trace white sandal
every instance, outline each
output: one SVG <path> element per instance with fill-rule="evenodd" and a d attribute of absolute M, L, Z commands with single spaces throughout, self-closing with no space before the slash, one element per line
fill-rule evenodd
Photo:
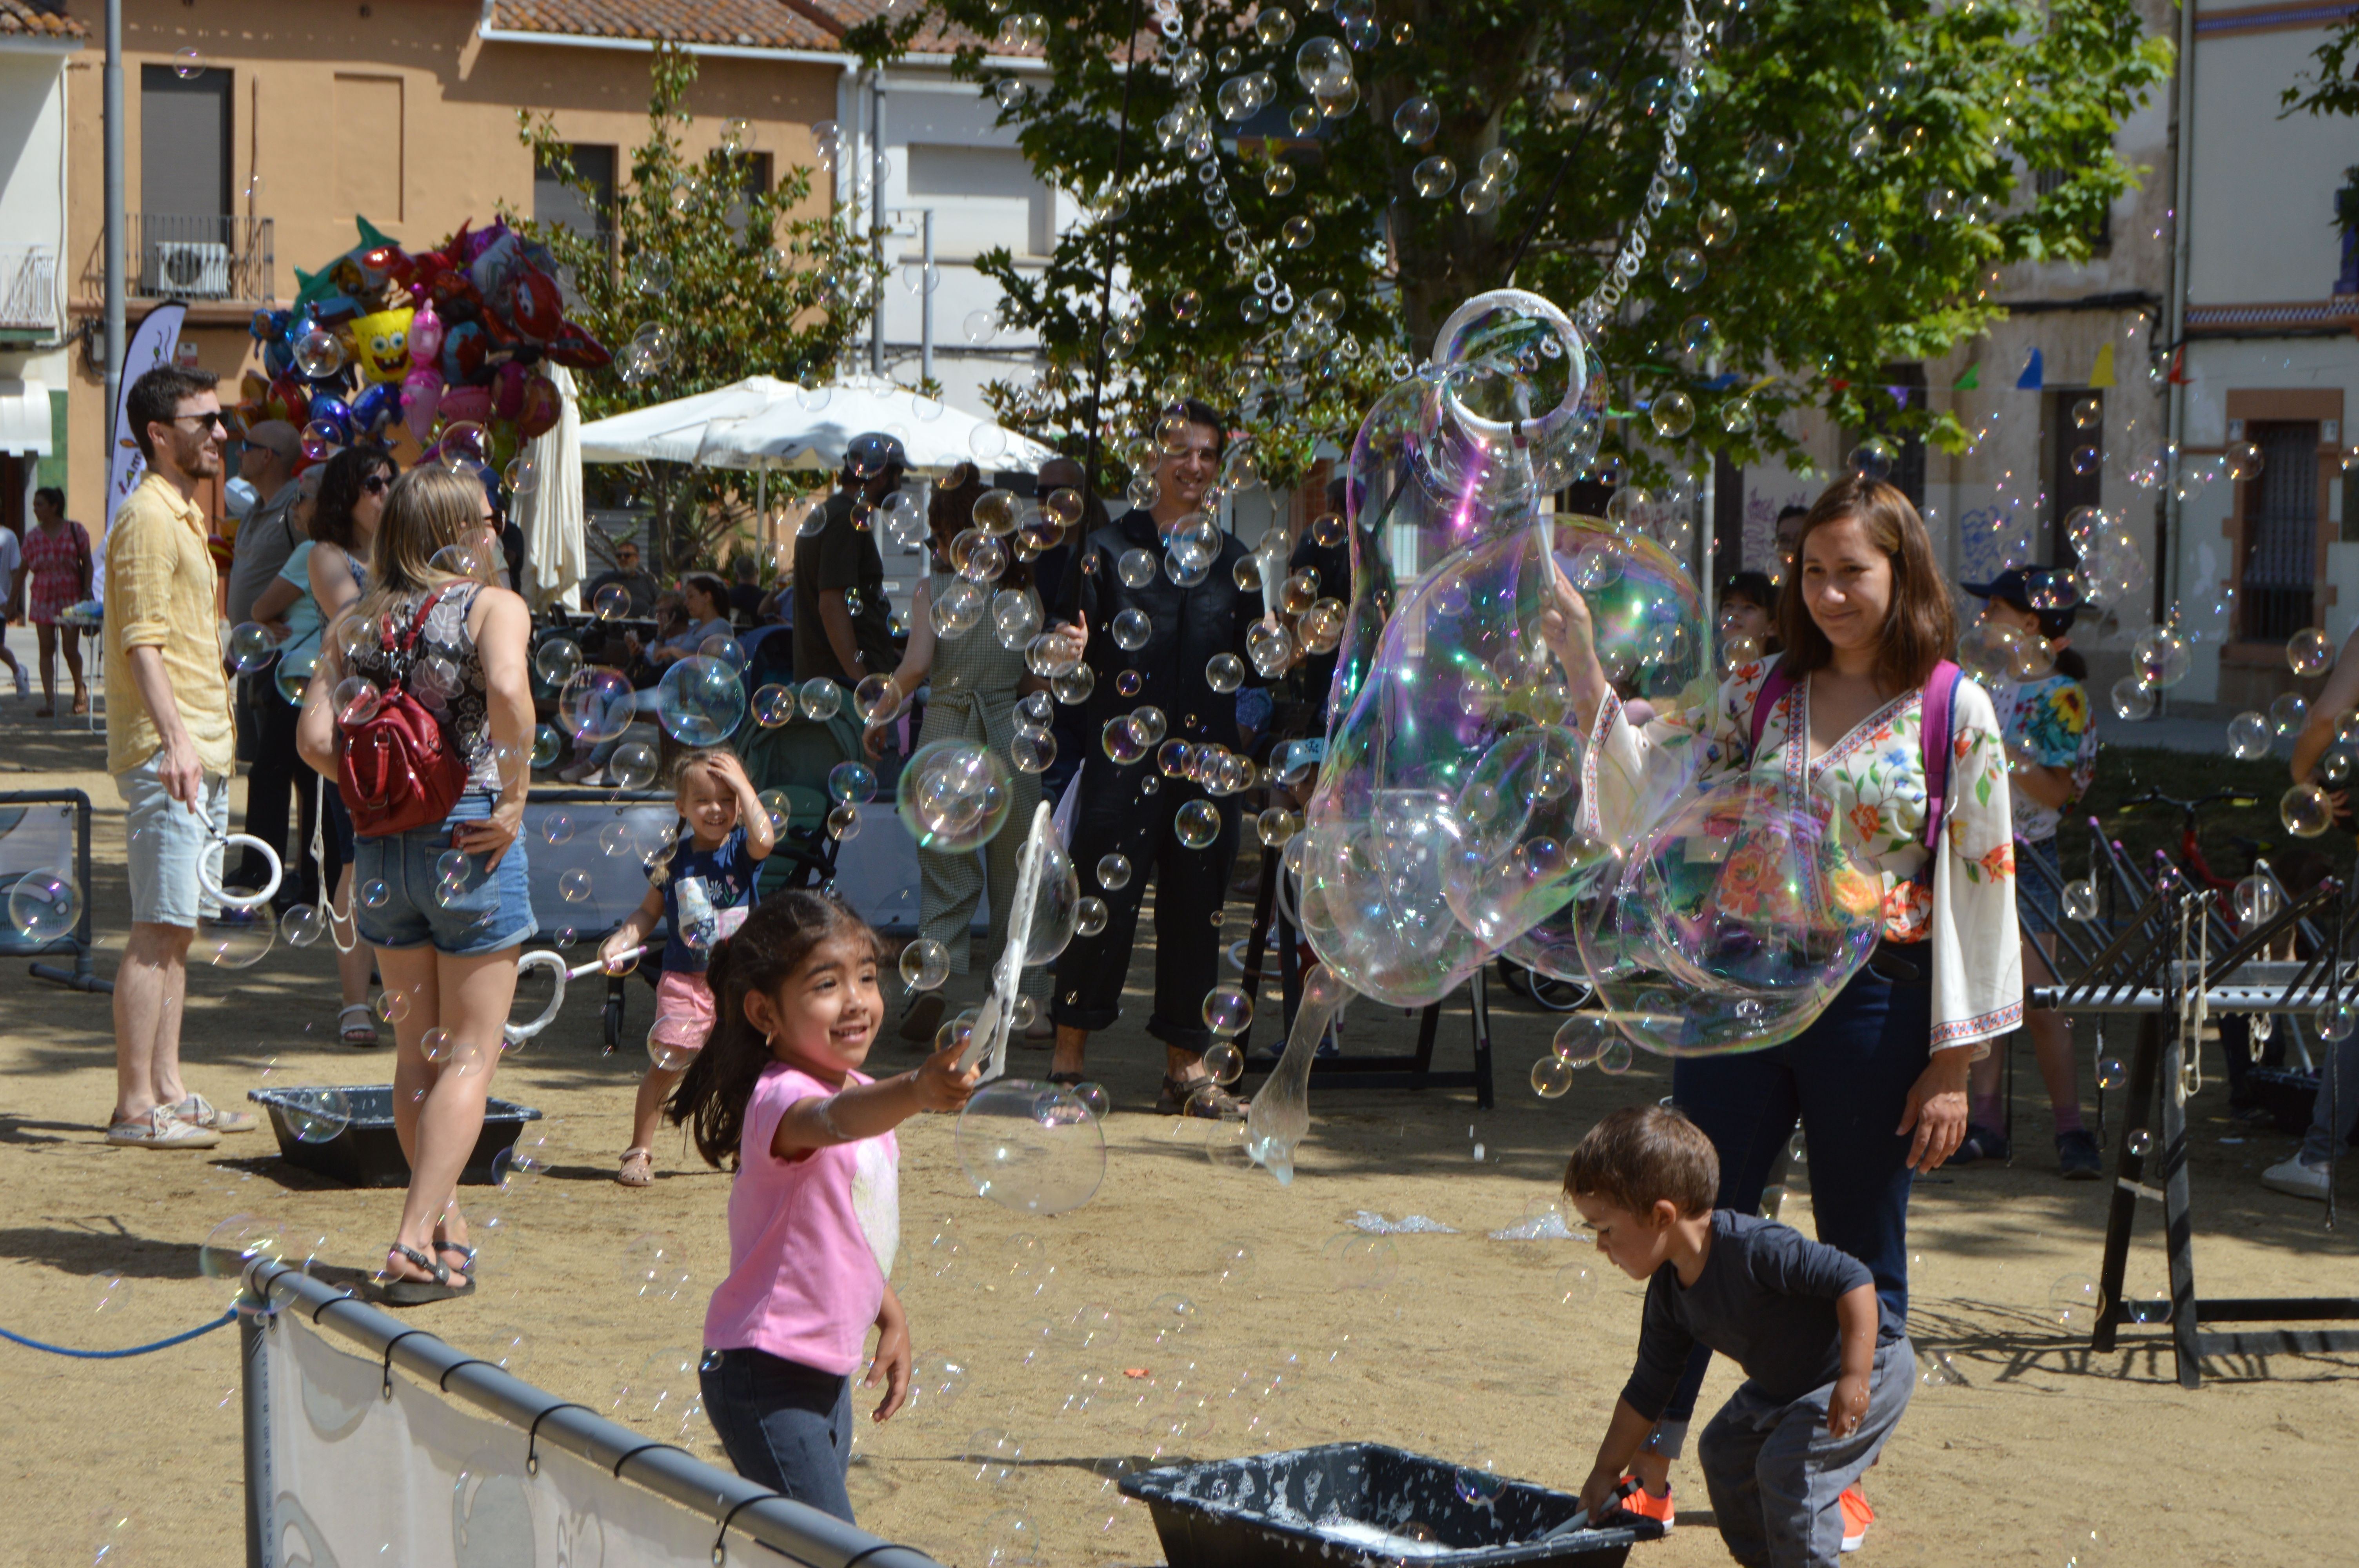
<path fill-rule="evenodd" d="M 338 1012 L 338 1030 L 341 1044 L 358 1049 L 375 1049 L 381 1044 L 373 1011 L 369 1004 L 362 1003 L 344 1007 Z M 359 1022 L 350 1022 L 354 1013 L 361 1015 Z"/>

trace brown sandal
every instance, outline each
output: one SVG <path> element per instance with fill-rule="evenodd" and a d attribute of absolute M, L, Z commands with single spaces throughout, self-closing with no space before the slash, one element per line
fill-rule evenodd
<path fill-rule="evenodd" d="M 1157 1106 L 1157 1113 L 1210 1119 L 1232 1119 L 1243 1117 L 1247 1109 L 1245 1103 L 1221 1088 L 1208 1076 L 1184 1080 L 1165 1076 Z"/>
<path fill-rule="evenodd" d="M 636 1148 L 625 1151 L 622 1157 L 616 1179 L 618 1184 L 627 1187 L 640 1188 L 651 1185 L 652 1174 L 651 1151 L 644 1148 Z"/>

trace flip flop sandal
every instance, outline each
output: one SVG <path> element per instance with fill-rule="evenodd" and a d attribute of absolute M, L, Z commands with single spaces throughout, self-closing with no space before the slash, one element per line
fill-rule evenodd
<path fill-rule="evenodd" d="M 1158 1114 L 1209 1119 L 1233 1119 L 1245 1115 L 1245 1103 L 1223 1090 L 1208 1077 L 1186 1080 L 1164 1077 L 1157 1108 Z"/>
<path fill-rule="evenodd" d="M 650 1185 L 652 1178 L 651 1150 L 636 1148 L 625 1152 L 622 1157 L 616 1179 L 618 1184 L 627 1187 L 643 1188 Z"/>
<path fill-rule="evenodd" d="M 461 1261 L 450 1271 L 472 1281 L 472 1271 L 477 1254 L 472 1246 L 444 1240 L 436 1240 L 432 1248 L 436 1254 L 456 1254 Z"/>
<path fill-rule="evenodd" d="M 359 1049 L 374 1049 L 381 1044 L 376 1029 L 373 1011 L 367 1003 L 343 1007 L 338 1013 L 338 1028 L 340 1040 L 345 1045 Z M 354 1013 L 360 1015 L 358 1022 L 352 1022 Z"/>
<path fill-rule="evenodd" d="M 405 1245 L 397 1243 L 388 1249 L 388 1256 L 397 1255 L 413 1266 L 427 1271 L 431 1278 L 425 1280 L 404 1278 L 386 1281 L 380 1287 L 380 1298 L 385 1305 L 401 1307 L 430 1303 L 472 1294 L 476 1287 L 471 1278 L 457 1287 L 451 1283 L 451 1272 L 444 1265 Z"/>

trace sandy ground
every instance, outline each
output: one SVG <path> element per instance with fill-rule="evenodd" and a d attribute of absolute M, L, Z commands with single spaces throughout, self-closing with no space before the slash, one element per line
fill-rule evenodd
<path fill-rule="evenodd" d="M 1342 1436 L 1379 1440 L 1556 1486 L 1577 1486 L 1629 1362 L 1640 1293 L 1576 1242 L 1490 1240 L 1551 1196 L 1568 1144 L 1605 1108 L 1669 1090 L 1657 1062 L 1543 1103 L 1526 1086 L 1551 1024 L 1504 995 L 1496 1011 L 1499 1108 L 1478 1112 L 1469 1093 L 1321 1092 L 1294 1185 L 1209 1160 L 1200 1128 L 1149 1114 L 1160 1054 L 1132 1026 L 1102 1036 L 1094 1064 L 1116 1098 L 1103 1186 L 1082 1211 L 1030 1223 L 974 1197 L 959 1173 L 949 1121 L 923 1119 L 903 1129 L 904 1252 L 897 1274 L 922 1353 L 964 1363 L 966 1389 L 861 1434 L 853 1492 L 864 1525 L 970 1565 L 1013 1509 L 1031 1519 L 1051 1563 L 1159 1563 L 1146 1510 L 1114 1495 L 1108 1462 L 1157 1455 L 1226 1455 Z M 2214 1368 L 2201 1390 L 2181 1391 L 2152 1330 L 2100 1357 L 2047 1310 L 2059 1278 L 2096 1272 L 2106 1187 L 2063 1184 L 2033 1156 L 2008 1170 L 1943 1173 L 1919 1185 L 1913 1213 L 1917 1343 L 1946 1353 L 1963 1383 L 1923 1387 L 1868 1488 L 1880 1515 L 1861 1562 L 2060 1563 L 2069 1534 L 2095 1530 L 2108 1563 L 2346 1561 L 2349 1532 L 2333 1508 L 2359 1461 L 2351 1393 L 2359 1358 L 2288 1356 Z M 10 1330 L 92 1348 L 147 1342 L 220 1313 L 230 1292 L 199 1269 L 201 1243 L 232 1215 L 264 1215 L 332 1263 L 371 1268 L 392 1228 L 396 1195 L 322 1188 L 278 1162 L 267 1130 L 201 1155 L 110 1151 L 99 1136 L 113 1086 L 108 1001 L 31 980 L 15 960 L 0 975 L 0 1298 Z M 671 1146 L 651 1189 L 626 1192 L 612 1183 L 640 1056 L 600 1054 L 594 1004 L 585 997 L 500 1072 L 497 1092 L 542 1108 L 551 1173 L 512 1197 L 467 1189 L 479 1231 L 497 1213 L 478 1294 L 410 1320 L 569 1399 L 606 1407 L 658 1350 L 697 1344 L 704 1296 L 726 1265 L 725 1180 Z M 147 1358 L 72 1362 L 0 1344 L 9 1420 L 0 1439 L 11 1527 L 0 1535 L 0 1563 L 90 1563 L 103 1511 L 127 1511 L 136 1526 L 124 1563 L 231 1563 L 242 1554 L 235 1342 L 226 1331 Z M 2217 1076 L 2197 1108 L 2198 1283 L 2211 1294 L 2359 1294 L 2351 1229 L 2325 1233 L 2319 1207 L 2263 1192 L 2253 1178 L 2288 1141 L 2229 1127 Z M 253 969 L 193 975 L 185 1033 L 190 1083 L 225 1104 L 261 1082 L 385 1082 L 391 1058 L 337 1047 L 328 954 L 280 949 Z M 111 973 L 126 921 L 119 807 L 97 741 L 9 715 L 3 755 L 18 785 L 84 787 L 100 808 L 95 897 L 103 972 Z M 1358 1210 L 1431 1216 L 1461 1234 L 1399 1237 L 1388 1281 L 1340 1271 L 1325 1249 Z M 1634 1559 L 1668 1567 L 1726 1560 L 1689 1470 L 1680 1529 Z M 690 1278 L 674 1297 L 640 1298 L 626 1278 L 634 1241 L 652 1232 L 677 1243 Z M 2133 1295 L 2163 1285 L 2155 1214 L 2147 1211 L 2132 1271 Z M 1407 1041 L 1408 1025 L 1364 1001 L 1349 1016 L 1354 1043 Z M 1020 1460 L 978 1476 L 977 1435 L 1019 1446 Z M 1465 1060 L 1463 1013 L 1444 1020 L 1444 1063 Z M 1198 1309 L 1176 1342 L 1160 1333 L 1175 1294 Z M 2046 1113 L 2025 1110 L 2026 1146 L 2045 1148 Z M 726 1464 L 701 1420 L 683 1441 Z M 1288 1388 L 1272 1401 L 1251 1393 L 1281 1368 Z M 633 1033 L 648 1022 L 647 993 L 633 990 Z M 1798 1191 L 1786 1216 L 1808 1227 L 1807 1192 Z M 1731 1385 L 1717 1363 L 1706 1409 Z M 1119 1390 L 1069 1410 L 1078 1390 Z M 1594 1289 L 1562 1271 L 1589 1262 Z M 910 1059 L 888 1037 L 880 1062 Z"/>

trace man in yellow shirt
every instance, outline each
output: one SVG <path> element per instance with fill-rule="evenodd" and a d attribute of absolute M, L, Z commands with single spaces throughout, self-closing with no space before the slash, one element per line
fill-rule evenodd
<path fill-rule="evenodd" d="M 207 546 L 208 520 L 194 496 L 200 481 L 220 474 L 226 430 L 212 373 L 165 365 L 141 375 L 126 396 L 127 421 L 147 464 L 146 477 L 115 514 L 105 539 L 104 664 L 109 769 L 125 803 L 133 925 L 115 979 L 114 1007 L 119 1088 L 106 1137 L 113 1144 L 153 1148 L 203 1148 L 217 1145 L 222 1132 L 252 1130 L 251 1114 L 217 1109 L 181 1083 L 179 1056 L 189 949 L 200 917 L 216 912 L 200 872 L 207 865 L 218 888 L 234 749 L 234 724 L 216 627 L 214 564 Z"/>

